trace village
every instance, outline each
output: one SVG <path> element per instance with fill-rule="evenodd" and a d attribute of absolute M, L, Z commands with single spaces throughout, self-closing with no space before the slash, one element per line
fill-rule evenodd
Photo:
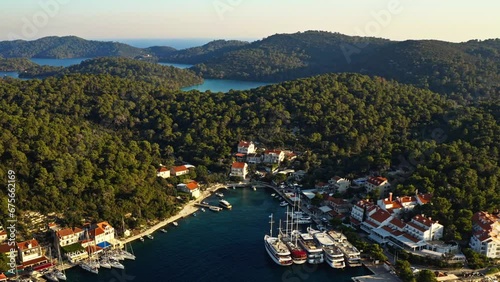
<path fill-rule="evenodd" d="M 259 149 L 253 141 L 239 141 L 227 178 L 233 183 L 252 185 L 257 178 L 260 182 L 266 176 L 270 179 L 275 179 L 269 183 L 284 193 L 290 202 L 301 201 L 318 221 L 321 229 L 335 228 L 341 225 L 355 230 L 364 238 L 396 253 L 400 250 L 422 257 L 442 260 L 451 265 L 466 265 L 466 258 L 457 242 L 443 241 L 444 226 L 437 221 L 423 214 L 415 214 L 408 220 L 404 220 L 402 215 L 411 213 L 416 207 L 432 204 L 433 195 L 428 193 L 420 193 L 417 189 L 413 195 L 401 195 L 395 196 L 388 178 L 378 175 L 369 175 L 351 180 L 340 176 L 334 176 L 326 182 L 319 182 L 309 189 L 299 183 L 308 172 L 282 166 L 286 159 L 289 165 L 298 157 L 298 153 L 289 150 L 271 149 Z M 46 227 L 42 224 L 50 218 L 34 212 L 28 212 L 28 218 L 48 235 L 50 244 L 43 244 L 34 238 L 16 243 L 14 247 L 8 243 L 9 235 L 7 230 L 0 228 L 0 252 L 16 261 L 16 271 L 23 273 L 38 271 L 64 264 L 68 267 L 110 250 L 123 249 L 129 238 L 134 235 L 132 230 L 127 230 L 121 227 L 122 238 L 118 238 L 116 229 L 107 222 L 85 223 L 77 227 L 62 226 L 52 221 Z M 468 242 L 468 247 L 480 254 L 492 259 L 500 259 L 500 215 L 482 211 L 475 213 L 471 219 L 474 233 Z M 186 194 L 192 201 L 206 195 L 198 181 L 183 177 L 183 181 L 176 186 L 177 191 Z M 156 176 L 164 179 L 189 175 L 194 166 L 189 164 L 168 167 L 159 165 Z M 459 279 L 454 275 L 444 275 L 440 281 Z M 380 198 L 362 198 L 374 191 Z M 7 281 L 7 276 L 0 273 L 0 281 Z"/>

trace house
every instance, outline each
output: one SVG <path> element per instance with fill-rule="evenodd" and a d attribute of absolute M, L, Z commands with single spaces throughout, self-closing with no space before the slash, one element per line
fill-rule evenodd
<path fill-rule="evenodd" d="M 7 231 L 3 230 L 1 231 L 0 232 L 0 243 L 1 243 L 7 240 L 8 238 L 8 236 Z"/>
<path fill-rule="evenodd" d="M 98 245 L 105 242 L 109 242 L 114 240 L 115 236 L 115 230 L 108 222 L 104 221 L 98 223 L 93 226 L 92 227 L 89 232 L 90 239 L 92 239 L 93 240 L 95 245 Z"/>
<path fill-rule="evenodd" d="M 244 162 L 246 158 L 246 154 L 242 153 L 236 153 L 235 156 L 237 161 L 240 162 Z"/>
<path fill-rule="evenodd" d="M 374 207 L 376 207 L 376 211 L 370 215 L 366 217 L 366 219 L 362 222 L 360 226 L 361 230 L 362 230 L 370 234 L 372 229 L 380 227 L 385 225 L 390 222 L 393 218 L 393 216 L 387 211 L 382 209 L 377 206 Z"/>
<path fill-rule="evenodd" d="M 248 154 L 246 158 L 248 163 L 251 164 L 258 164 L 262 163 L 263 159 L 263 158 L 262 154 L 252 153 L 250 154 Z"/>
<path fill-rule="evenodd" d="M 264 153 L 264 157 L 263 162 L 266 163 L 274 164 L 278 164 L 283 161 L 285 156 L 284 151 L 278 150 L 266 150 Z"/>
<path fill-rule="evenodd" d="M 375 190 L 379 191 L 381 196 L 384 195 L 388 192 L 390 188 L 390 184 L 386 178 L 378 176 L 379 177 L 369 177 L 365 184 L 364 185 L 367 191 L 367 192 L 371 192 Z"/>
<path fill-rule="evenodd" d="M 235 162 L 232 164 L 230 176 L 241 177 L 244 179 L 245 179 L 248 173 L 248 166 L 246 163 L 240 162 Z"/>
<path fill-rule="evenodd" d="M 183 165 L 181 166 L 175 166 L 171 168 L 170 175 L 175 176 L 180 176 L 185 175 L 189 173 L 189 168 L 187 166 Z"/>
<path fill-rule="evenodd" d="M 355 228 L 359 227 L 363 221 L 364 221 L 366 216 L 368 216 L 372 214 L 376 211 L 376 207 L 373 203 L 366 200 L 359 200 L 353 207 L 351 211 L 351 216 L 350 218 L 351 226 Z"/>
<path fill-rule="evenodd" d="M 171 173 L 170 169 L 166 168 L 165 166 L 161 166 L 157 171 L 157 177 L 160 177 L 165 178 L 165 179 L 170 177 Z"/>
<path fill-rule="evenodd" d="M 18 256 L 19 261 L 23 268 L 45 264 L 49 261 L 44 255 L 41 247 L 36 239 L 32 239 L 17 244 Z"/>
<path fill-rule="evenodd" d="M 240 141 L 237 149 L 238 153 L 249 154 L 255 153 L 256 149 L 254 143 L 250 141 L 251 142 L 245 141 Z"/>
<path fill-rule="evenodd" d="M 7 281 L 7 277 L 4 273 L 0 273 L 0 282 Z"/>
<path fill-rule="evenodd" d="M 76 228 L 68 228 L 62 229 L 56 232 L 55 234 L 56 244 L 57 244 L 62 247 L 74 244 L 78 242 L 84 238 L 85 233 L 83 229 L 78 228 L 74 227 Z"/>
<path fill-rule="evenodd" d="M 432 221 L 432 218 L 428 218 L 422 215 L 417 215 L 412 218 L 410 222 L 407 222 L 405 228 L 405 232 L 416 238 L 420 240 L 429 241 L 438 240 L 443 237 L 444 226 L 437 221 Z"/>
<path fill-rule="evenodd" d="M 340 176 L 337 176 L 333 177 L 328 181 L 330 186 L 333 188 L 336 193 L 345 193 L 350 186 L 351 186 L 351 182 L 348 180 L 344 178 L 338 177 Z"/>
<path fill-rule="evenodd" d="M 328 204 L 332 209 L 334 211 L 338 214 L 342 214 L 349 213 L 351 210 L 351 205 L 348 201 L 344 199 L 336 198 L 330 196 L 328 197 L 327 197 L 326 201 Z"/>
<path fill-rule="evenodd" d="M 177 190 L 187 193 L 188 193 L 192 196 L 190 197 L 196 198 L 200 197 L 201 193 L 198 183 L 196 181 L 192 181 L 186 184 L 178 184 L 177 186 Z"/>
<path fill-rule="evenodd" d="M 470 240 L 469 245 L 475 252 L 482 254 L 490 258 L 500 258 L 500 219 L 497 215 L 493 215 L 486 212 L 478 212 L 473 215 L 472 221 L 474 233 Z"/>

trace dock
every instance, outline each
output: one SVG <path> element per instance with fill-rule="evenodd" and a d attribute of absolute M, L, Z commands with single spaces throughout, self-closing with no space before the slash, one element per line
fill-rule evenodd
<path fill-rule="evenodd" d="M 209 205 L 208 204 L 196 203 L 195 202 L 194 206 L 199 207 L 207 208 L 211 210 L 215 210 L 220 211 L 223 209 L 221 207 Z"/>

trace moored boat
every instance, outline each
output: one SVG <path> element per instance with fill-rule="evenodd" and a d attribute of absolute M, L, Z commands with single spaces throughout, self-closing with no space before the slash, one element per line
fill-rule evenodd
<path fill-rule="evenodd" d="M 143 242 L 145 241 L 143 237 L 139 237 L 139 239 L 142 243 Z"/>
<path fill-rule="evenodd" d="M 50 271 L 46 272 L 43 276 L 49 281 L 55 281 L 55 282 L 59 281 L 54 272 Z"/>
<path fill-rule="evenodd" d="M 57 278 L 57 279 L 62 280 L 67 280 L 67 278 L 65 274 L 62 270 L 56 268 L 53 272 Z"/>
<path fill-rule="evenodd" d="M 284 201 L 282 201 L 281 203 L 280 201 L 280 206 L 283 207 L 288 206 L 288 202 Z"/>
<path fill-rule="evenodd" d="M 147 234 L 146 237 L 149 239 L 153 240 L 154 238 L 151 234 Z"/>
<path fill-rule="evenodd" d="M 221 199 L 219 202 L 220 206 L 227 209 L 231 209 L 232 207 L 232 206 L 228 201 Z"/>
<path fill-rule="evenodd" d="M 93 264 L 91 264 L 87 262 L 81 262 L 80 265 L 81 268 L 92 273 L 97 274 L 98 274 L 98 267 L 97 267 Z"/>
<path fill-rule="evenodd" d="M 218 212 L 222 210 L 222 208 L 214 206 L 210 206 L 209 209 L 212 211 Z"/>
<path fill-rule="evenodd" d="M 161 229 L 159 230 L 163 233 L 167 233 L 167 230 L 163 229 Z"/>
<path fill-rule="evenodd" d="M 111 266 L 108 259 L 106 258 L 101 258 L 99 262 L 100 266 L 101 267 L 109 269 L 111 269 Z"/>
<path fill-rule="evenodd" d="M 345 260 L 346 264 L 350 267 L 355 267 L 362 266 L 361 258 L 361 254 L 358 249 L 349 242 L 344 234 L 337 232 L 333 230 L 326 232 L 330 237 L 340 249 L 344 255 Z"/>
<path fill-rule="evenodd" d="M 344 268 L 345 266 L 344 255 L 340 249 L 336 246 L 334 241 L 325 233 L 327 232 L 322 232 L 308 228 L 309 233 L 315 238 L 318 243 L 323 249 L 325 262 L 332 268 Z"/>
<path fill-rule="evenodd" d="M 205 212 L 207 211 L 203 208 L 201 208 L 202 213 L 203 212 Z"/>
<path fill-rule="evenodd" d="M 318 246 L 313 237 L 308 233 L 300 233 L 300 234 L 298 238 L 299 245 L 306 251 L 308 256 L 307 261 L 310 264 L 319 264 L 324 262 L 324 257 L 322 247 Z"/>
<path fill-rule="evenodd" d="M 178 222 L 175 221 L 171 223 L 175 226 L 178 226 Z"/>
<path fill-rule="evenodd" d="M 125 268 L 123 264 L 122 265 L 119 261 L 111 259 L 110 258 L 109 262 L 111 266 L 111 267 L 120 269 L 124 269 Z"/>
<path fill-rule="evenodd" d="M 223 193 L 218 192 L 216 193 L 215 194 L 215 195 L 221 198 L 222 198 L 224 197 Z"/>
<path fill-rule="evenodd" d="M 265 234 L 264 238 L 264 242 L 265 248 L 268 254 L 275 263 L 282 266 L 288 266 L 294 263 L 293 262 L 290 251 L 288 249 L 285 244 L 281 241 L 279 237 L 272 237 L 272 226 L 273 220 L 271 215 L 270 225 L 271 223 L 270 235 Z"/>

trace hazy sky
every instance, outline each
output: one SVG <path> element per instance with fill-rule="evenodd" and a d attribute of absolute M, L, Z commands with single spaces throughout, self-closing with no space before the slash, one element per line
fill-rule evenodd
<path fill-rule="evenodd" d="M 450 41 L 464 41 L 472 39 L 500 38 L 500 0 L 490 0 L 335 0 L 1 0 L 0 5 L 0 40 L 22 39 L 29 40 L 51 35 L 74 35 L 89 39 L 146 38 L 261 38 L 277 33 L 289 33 L 308 30 L 322 30 L 338 32 L 345 34 L 382 37 L 396 40 L 411 39 L 438 39 Z"/>

